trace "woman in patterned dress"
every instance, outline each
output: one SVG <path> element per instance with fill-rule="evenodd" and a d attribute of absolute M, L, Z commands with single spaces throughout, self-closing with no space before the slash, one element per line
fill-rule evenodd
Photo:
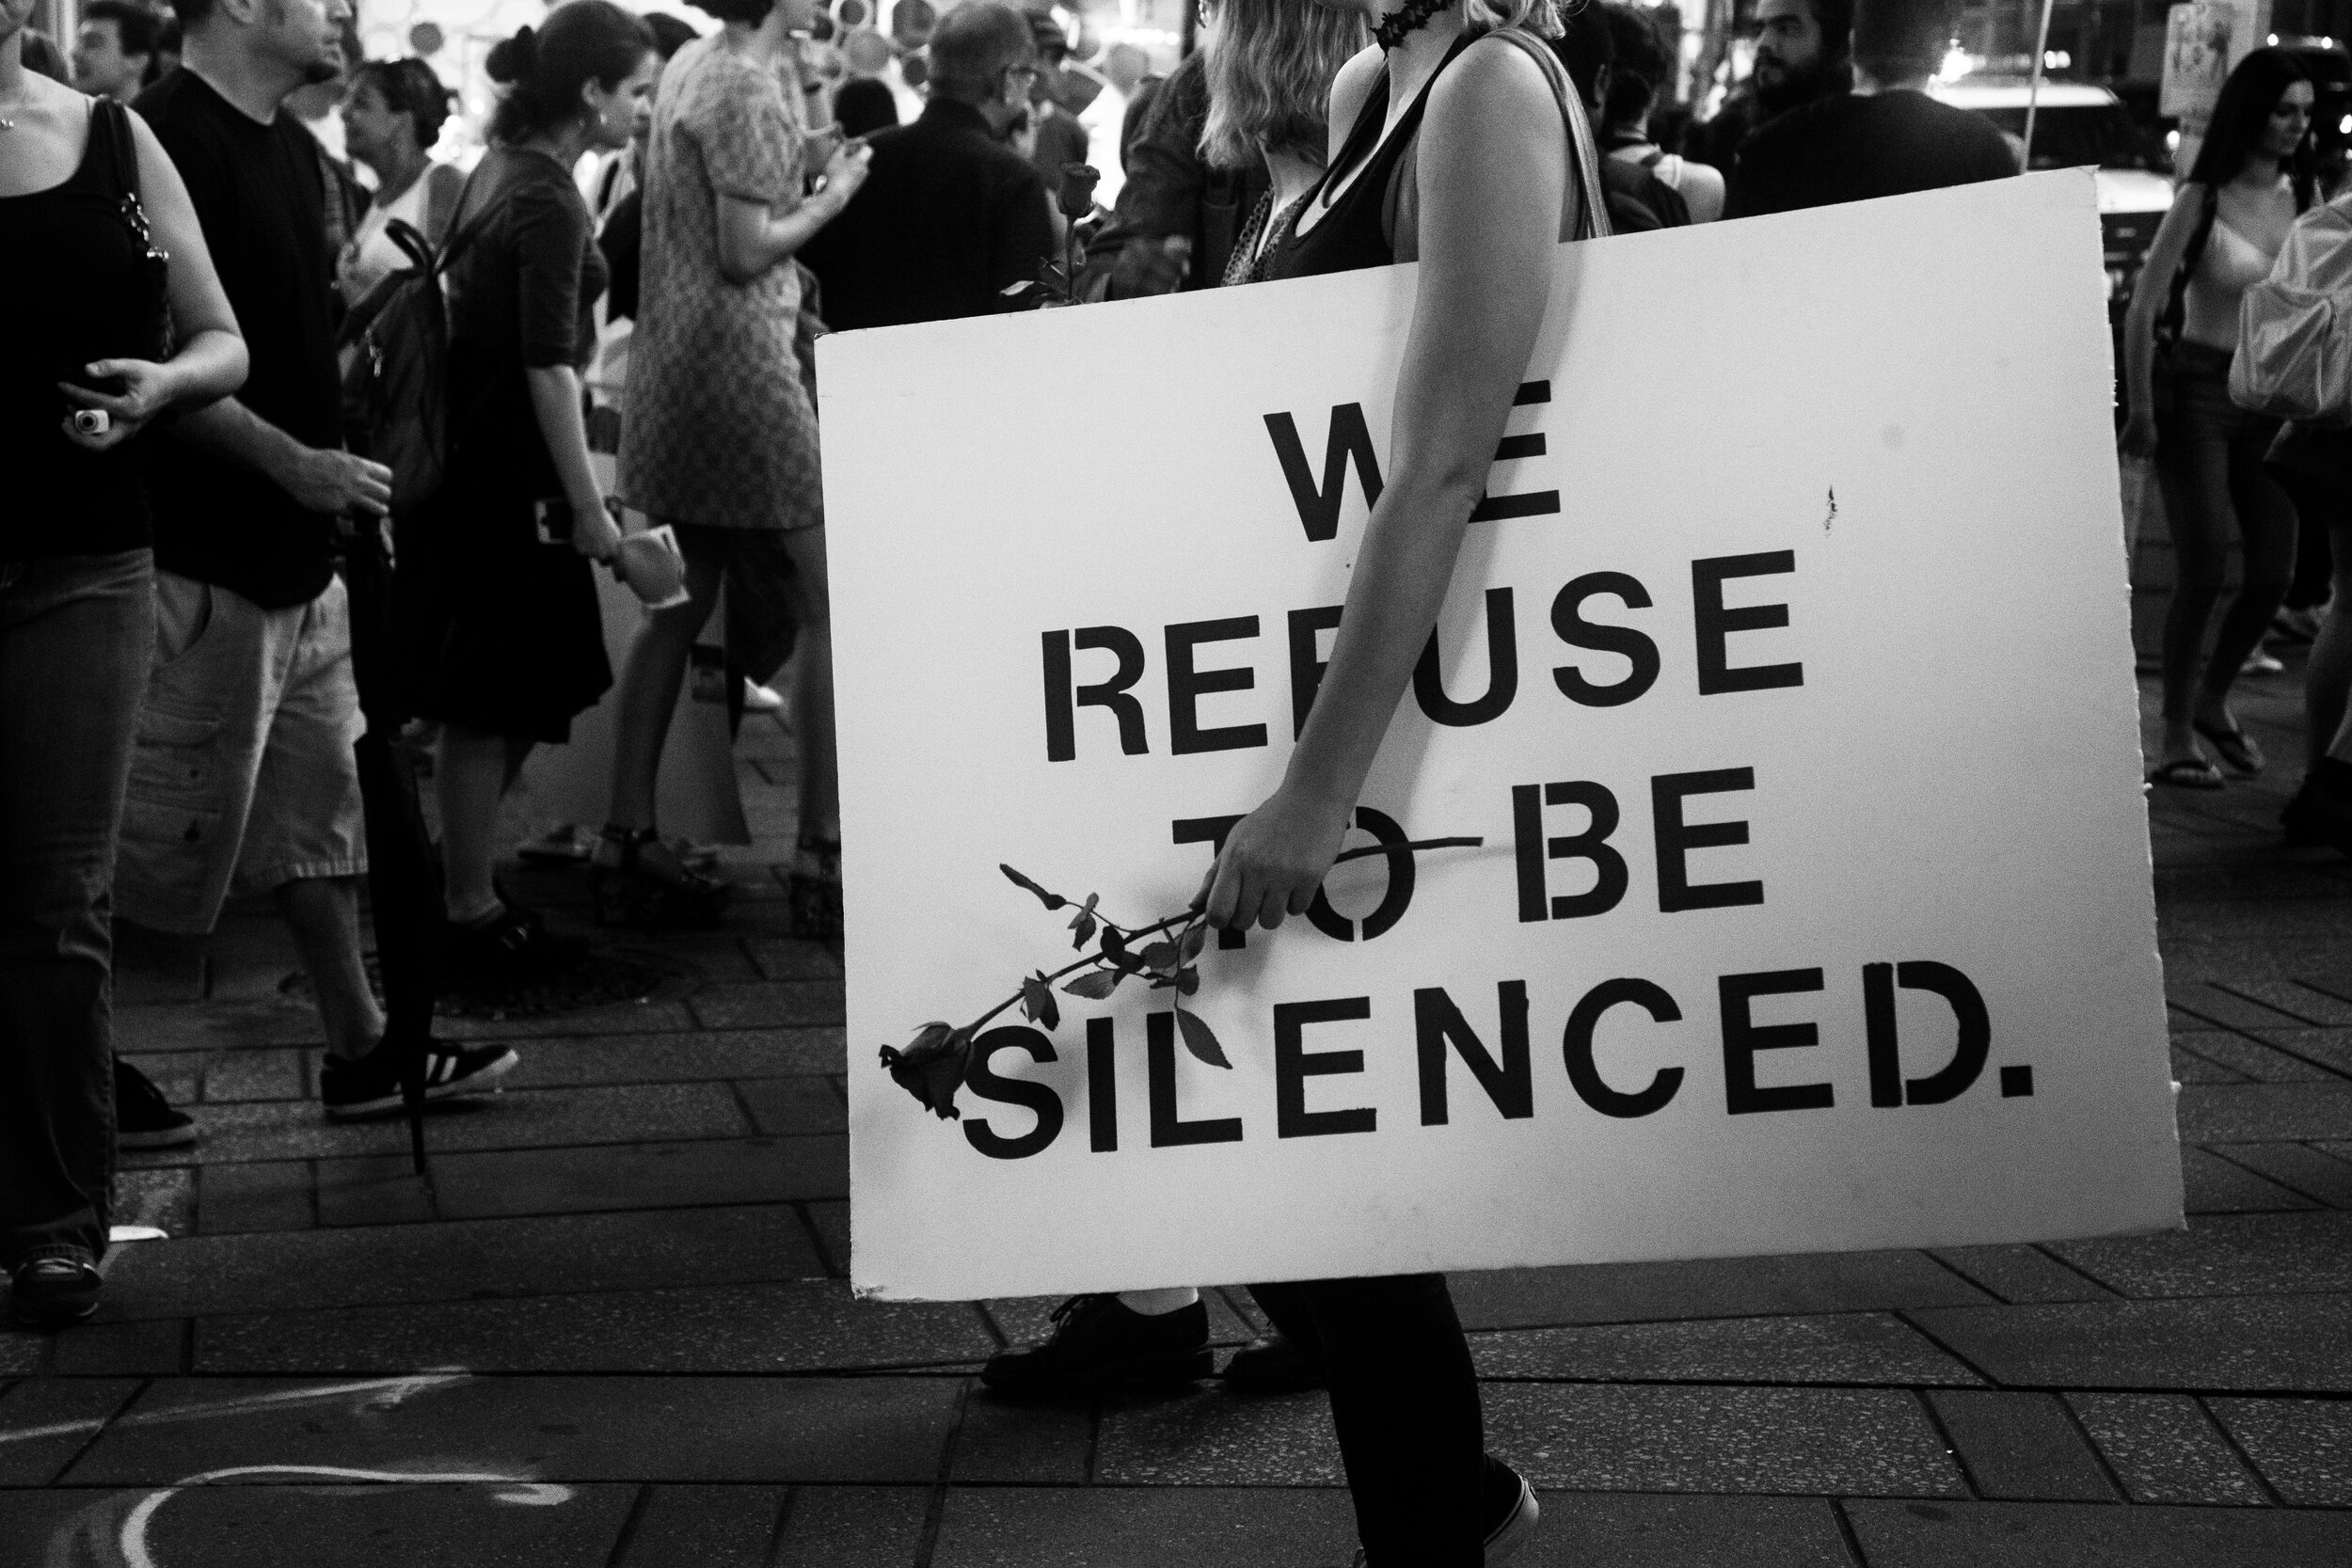
<path fill-rule="evenodd" d="M 834 935 L 839 925 L 839 844 L 825 557 L 816 418 L 793 350 L 802 283 L 793 254 L 845 206 L 866 178 L 866 151 L 861 143 L 837 148 L 806 195 L 808 138 L 798 92 L 784 91 L 779 71 L 794 62 L 792 32 L 809 27 L 811 0 L 699 0 L 724 28 L 681 48 L 662 75 L 645 164 L 642 297 L 618 470 L 622 499 L 675 530 L 686 558 L 689 602 L 649 617 L 621 675 L 611 811 L 595 860 L 599 916 L 653 924 L 714 915 L 724 886 L 685 868 L 654 831 L 654 794 L 661 750 L 691 646 L 730 572 L 776 572 L 778 556 L 788 562 L 801 644 L 793 723 L 801 757 L 799 848 L 793 870 L 794 927 L 804 935 Z"/>

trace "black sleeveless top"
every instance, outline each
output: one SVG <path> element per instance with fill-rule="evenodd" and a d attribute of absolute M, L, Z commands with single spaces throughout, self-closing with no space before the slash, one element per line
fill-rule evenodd
<path fill-rule="evenodd" d="M 116 553 L 151 545 L 149 508 L 134 440 L 96 453 L 69 442 L 61 428 L 72 407 L 56 383 L 87 379 L 83 366 L 104 357 L 146 357 L 138 280 L 139 245 L 123 217 L 117 158 L 136 159 L 126 114 L 101 104 L 90 113 L 86 151 L 76 171 L 61 184 L 0 200 L 0 308 L 8 313 L 0 334 L 0 478 L 10 497 L 0 508 L 0 562 Z"/>
<path fill-rule="evenodd" d="M 1468 34 L 1454 43 L 1385 141 L 1379 139 L 1389 102 L 1389 85 L 1385 70 L 1337 156 L 1295 211 L 1320 214 L 1303 236 L 1293 228 L 1279 238 L 1262 274 L 1265 280 L 1328 274 L 1392 264 L 1396 257 L 1383 225 L 1387 192 L 1399 163 L 1418 134 L 1429 97 L 1438 78 L 1476 38 Z M 1363 172 L 1327 210 L 1324 205 L 1329 186 L 1368 157 Z"/>

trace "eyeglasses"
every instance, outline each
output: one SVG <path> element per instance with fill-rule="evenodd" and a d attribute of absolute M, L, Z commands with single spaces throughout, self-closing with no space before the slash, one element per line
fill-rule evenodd
<path fill-rule="evenodd" d="M 1026 65 L 1012 65 L 1005 68 L 1005 73 L 1008 77 L 1017 79 L 1025 83 L 1033 83 L 1041 74 L 1038 67 Z"/>

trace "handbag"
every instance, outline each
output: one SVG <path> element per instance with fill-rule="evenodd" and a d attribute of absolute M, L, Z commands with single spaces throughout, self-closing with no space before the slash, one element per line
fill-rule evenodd
<path fill-rule="evenodd" d="M 169 255 L 155 244 L 141 199 L 135 138 L 127 108 L 112 99 L 101 99 L 94 111 L 93 134 L 104 138 L 104 150 L 119 198 L 117 213 L 136 246 L 131 301 L 138 325 L 139 356 L 158 364 L 169 360 L 174 350 L 174 334 L 169 293 Z"/>
<path fill-rule="evenodd" d="M 2235 405 L 2272 418 L 2328 427 L 2352 426 L 2352 213 L 2332 203 L 2302 216 L 2292 229 L 2267 280 L 2248 289 L 2241 304 L 2239 343 L 2230 370 L 2229 391 Z"/>

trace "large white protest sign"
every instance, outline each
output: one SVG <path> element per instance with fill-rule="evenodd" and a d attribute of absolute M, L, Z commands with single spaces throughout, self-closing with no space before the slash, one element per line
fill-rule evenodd
<path fill-rule="evenodd" d="M 2180 1194 L 2137 741 L 2098 222 L 2090 175 L 2079 172 L 1562 248 L 1552 306 L 1422 676 L 1397 714 L 1350 836 L 1481 837 L 1483 846 L 1343 864 L 1321 916 L 1203 953 L 1194 1009 L 1224 1044 L 1230 1069 L 1195 1060 L 1166 1020 L 1169 993 L 1130 982 L 1103 1003 L 1066 995 L 1051 1034 L 1009 1012 L 992 1025 L 956 1122 L 933 1118 L 875 1064 L 929 1020 L 969 1022 L 1027 974 L 1073 960 L 1068 923 L 998 873 L 1000 861 L 1135 927 L 1184 908 L 1223 827 L 1272 789 L 1313 688 L 1383 462 L 1412 268 L 827 339 L 820 368 L 845 816 L 854 1283 L 887 1297 L 939 1298 L 1534 1264 L 2026 1241 L 2178 1225 Z"/>

